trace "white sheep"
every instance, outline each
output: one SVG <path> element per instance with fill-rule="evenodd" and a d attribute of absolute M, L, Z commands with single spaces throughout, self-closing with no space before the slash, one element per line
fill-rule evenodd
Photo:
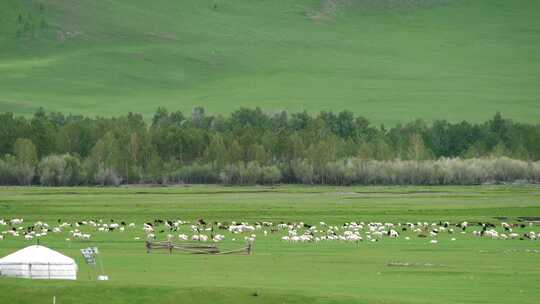
<path fill-rule="evenodd" d="M 218 234 L 214 236 L 213 241 L 215 242 L 219 242 L 224 240 L 225 238 L 225 236 L 220 234 Z"/>
<path fill-rule="evenodd" d="M 25 221 L 22 219 L 11 219 L 10 223 L 12 224 L 10 225 L 19 225 L 23 223 Z"/>

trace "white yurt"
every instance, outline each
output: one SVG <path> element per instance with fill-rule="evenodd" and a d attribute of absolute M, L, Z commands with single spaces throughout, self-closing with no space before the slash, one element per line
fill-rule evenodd
<path fill-rule="evenodd" d="M 0 276 L 23 278 L 40 279 L 55 279 L 76 280 L 77 271 L 78 269 L 77 265 L 73 259 L 46 247 L 38 245 L 33 245 L 22 249 L 0 259 Z"/>

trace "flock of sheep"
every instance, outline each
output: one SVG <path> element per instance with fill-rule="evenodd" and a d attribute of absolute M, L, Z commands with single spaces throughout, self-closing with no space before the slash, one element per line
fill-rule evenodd
<path fill-rule="evenodd" d="M 256 222 L 252 224 L 245 222 L 219 222 L 207 223 L 202 219 L 192 222 L 177 220 L 165 220 L 159 219 L 139 225 L 122 221 L 97 219 L 72 222 L 65 222 L 60 219 L 53 225 L 42 221 L 26 224 L 22 218 L 0 219 L 0 227 L 5 227 L 0 236 L 0 240 L 9 237 L 22 237 L 28 241 L 54 234 L 67 233 L 66 241 L 77 240 L 90 240 L 93 235 L 103 233 L 121 233 L 131 229 L 135 241 L 143 239 L 154 240 L 159 236 L 171 241 L 222 242 L 228 238 L 232 241 L 242 240 L 251 243 L 255 241 L 258 235 L 266 237 L 270 235 L 277 235 L 284 243 L 319 242 L 335 241 L 348 243 L 365 241 L 376 242 L 386 238 L 395 239 L 404 236 L 404 240 L 410 240 L 414 236 L 428 239 L 429 243 L 437 244 L 439 236 L 443 234 L 451 235 L 450 241 L 455 241 L 458 234 L 464 235 L 469 234 L 476 237 L 502 240 L 509 239 L 532 240 L 540 239 L 540 235 L 532 231 L 533 224 L 503 222 L 497 225 L 490 223 L 474 223 L 462 222 L 458 223 L 442 222 L 435 223 L 421 222 L 413 223 L 349 222 L 338 225 L 330 225 L 324 222 L 316 224 L 309 224 L 302 222 L 277 223 L 267 222 Z"/>

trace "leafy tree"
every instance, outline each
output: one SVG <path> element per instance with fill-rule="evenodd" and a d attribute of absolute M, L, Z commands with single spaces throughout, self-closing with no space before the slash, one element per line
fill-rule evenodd
<path fill-rule="evenodd" d="M 201 128 L 205 128 L 207 127 L 207 123 L 208 121 L 205 116 L 205 112 L 204 108 L 200 107 L 194 107 L 192 111 L 192 123 L 194 127 Z"/>
<path fill-rule="evenodd" d="M 409 137 L 409 141 L 407 153 L 407 159 L 416 160 L 421 160 L 430 158 L 431 154 L 431 152 L 425 147 L 423 139 L 419 134 L 415 133 Z"/>
<path fill-rule="evenodd" d="M 511 180 L 517 176 L 536 176 L 536 161 L 540 160 L 540 125 L 512 122 L 498 113 L 489 121 L 482 123 L 436 121 L 429 125 L 420 120 L 388 128 L 371 126 L 368 120 L 349 111 L 317 113 L 314 117 L 306 112 L 288 114 L 284 111 L 268 114 L 259 109 L 242 108 L 227 116 L 206 114 L 202 108 L 195 108 L 187 119 L 180 111 L 170 112 L 163 108 L 158 108 L 149 126 L 140 114 L 129 113 L 118 117 L 88 117 L 38 110 L 31 118 L 17 117 L 10 113 L 0 113 L 0 184 L 29 184 L 35 181 L 50 185 L 83 183 L 106 184 L 149 182 L 218 182 L 218 178 L 227 183 L 239 184 L 254 183 L 297 182 L 345 185 L 353 183 L 372 184 L 432 184 L 461 182 L 469 184 L 485 181 L 487 176 L 496 180 Z M 529 161 L 524 170 L 524 164 L 503 157 L 511 157 Z M 454 157 L 473 158 L 477 161 L 453 161 Z M 35 179 L 35 167 L 39 160 L 41 165 Z M 498 160 L 493 162 L 484 161 L 484 156 Z M 456 179 L 455 174 L 462 174 L 463 179 Z M 475 168 L 461 168 L 472 164 Z"/>
<path fill-rule="evenodd" d="M 275 184 L 279 182 L 282 178 L 282 174 L 280 170 L 277 166 L 273 165 L 275 166 L 262 167 L 261 178 L 261 183 L 266 184 Z"/>
<path fill-rule="evenodd" d="M 14 154 L 16 158 L 19 163 L 33 167 L 37 165 L 38 162 L 37 151 L 35 146 L 30 139 L 18 138 L 14 145 Z"/>
<path fill-rule="evenodd" d="M 31 136 L 31 140 L 36 146 L 39 158 L 46 156 L 55 152 L 56 136 L 56 127 L 48 118 L 45 113 L 43 109 L 39 109 L 34 115 L 30 122 Z"/>
<path fill-rule="evenodd" d="M 163 180 L 163 176 L 165 175 L 164 168 L 163 160 L 160 158 L 158 153 L 154 150 L 153 149 L 150 153 L 150 157 L 147 166 L 146 165 L 145 181 L 152 183 L 161 183 Z"/>
<path fill-rule="evenodd" d="M 230 163 L 235 163 L 239 162 L 243 160 L 243 150 L 237 140 L 232 140 L 228 146 L 226 156 L 227 163 L 232 164 Z"/>
<path fill-rule="evenodd" d="M 12 113 L 0 113 L 0 156 L 14 152 L 13 151 L 13 146 L 15 142 L 18 138 L 29 138 L 31 133 L 29 124 L 25 118 L 21 117 L 14 117 Z"/>
<path fill-rule="evenodd" d="M 210 139 L 210 142 L 205 152 L 205 158 L 207 162 L 212 163 L 218 168 L 223 168 L 227 160 L 227 150 L 224 143 L 222 135 L 218 134 L 213 134 Z"/>
<path fill-rule="evenodd" d="M 7 155 L 1 163 L 0 161 L 0 183 L 7 185 L 31 185 L 34 179 L 35 175 L 35 167 L 28 164 L 22 163 L 17 160 L 15 156 Z"/>

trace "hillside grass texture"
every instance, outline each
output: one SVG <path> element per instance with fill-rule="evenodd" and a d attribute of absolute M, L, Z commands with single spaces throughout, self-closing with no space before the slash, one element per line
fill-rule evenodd
<path fill-rule="evenodd" d="M 228 113 L 233 109 L 258 106 L 269 112 L 281 110 L 316 112 L 322 110 L 351 110 L 378 123 L 393 124 L 419 118 L 429 121 L 437 119 L 484 121 L 500 110 L 506 117 L 520 121 L 538 123 L 540 112 L 540 2 L 524 0 L 298 0 L 288 1 L 236 0 L 232 1 L 164 0 L 69 1 L 63 0 L 5 0 L 0 2 L 0 110 L 29 115 L 39 107 L 49 110 L 105 116 L 123 114 L 127 111 L 142 112 L 149 118 L 158 106 L 189 111 L 195 106 L 203 106 L 211 113 Z"/>

